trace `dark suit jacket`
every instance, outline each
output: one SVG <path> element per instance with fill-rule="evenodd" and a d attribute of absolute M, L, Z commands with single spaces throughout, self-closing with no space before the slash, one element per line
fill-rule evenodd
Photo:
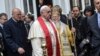
<path fill-rule="evenodd" d="M 4 43 L 3 45 L 4 41 L 3 43 L 4 35 L 4 33 L 2 27 L 0 25 L 0 44 L 1 48 L 0 46 L 0 52 L 3 52 L 4 48 Z"/>
<path fill-rule="evenodd" d="M 65 24 L 69 23 L 68 22 L 67 20 L 68 20 L 66 16 L 62 14 L 60 16 L 60 20 Z"/>
<path fill-rule="evenodd" d="M 5 39 L 6 51 L 7 51 L 6 55 L 7 53 L 7 56 L 19 56 L 18 52 L 17 51 L 19 47 L 21 47 L 25 49 L 25 54 L 22 56 L 30 56 L 31 54 L 31 49 L 32 51 L 31 46 L 27 39 L 27 32 L 23 22 L 21 21 L 18 23 L 16 22 L 11 18 L 9 21 L 4 24 L 4 28 L 6 36 Z"/>
<path fill-rule="evenodd" d="M 92 46 L 91 55 L 92 56 L 100 56 L 100 27 L 98 27 L 98 23 L 97 14 L 94 14 L 94 15 L 88 18 L 88 22 L 89 28 L 88 36 L 90 37 L 90 42 Z"/>

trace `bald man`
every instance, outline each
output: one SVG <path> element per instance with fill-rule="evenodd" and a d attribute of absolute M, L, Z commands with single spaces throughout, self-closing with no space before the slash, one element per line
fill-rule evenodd
<path fill-rule="evenodd" d="M 27 39 L 27 35 L 28 35 L 25 27 L 23 22 L 21 18 L 21 10 L 18 8 L 14 8 L 12 11 L 12 16 L 4 25 L 5 35 L 6 33 L 5 40 L 5 44 L 6 48 L 5 46 L 6 53 L 5 56 L 31 56 L 31 52 L 32 48 L 31 50 L 31 45 L 29 41 Z"/>
<path fill-rule="evenodd" d="M 41 16 L 33 23 L 29 33 L 28 39 L 30 39 L 32 44 L 33 52 L 33 56 L 60 56 L 60 49 L 58 40 L 57 36 L 57 32 L 54 25 L 50 19 L 51 19 L 51 9 L 47 6 L 45 5 L 41 7 L 40 12 Z"/>
<path fill-rule="evenodd" d="M 97 13 L 96 13 L 92 16 L 88 18 L 88 23 L 89 27 L 86 28 L 89 28 L 88 33 L 88 37 L 90 37 L 90 41 L 92 48 L 90 52 L 90 56 L 100 56 L 100 0 L 94 0 L 94 4 L 96 9 L 97 9 Z"/>

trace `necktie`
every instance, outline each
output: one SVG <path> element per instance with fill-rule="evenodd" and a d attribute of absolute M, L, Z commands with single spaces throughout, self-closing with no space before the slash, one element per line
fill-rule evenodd
<path fill-rule="evenodd" d="M 18 20 L 17 25 L 19 27 L 21 27 L 21 24 Z"/>
<path fill-rule="evenodd" d="M 26 27 L 26 28 L 29 33 L 30 27 L 30 26 L 27 22 Z"/>

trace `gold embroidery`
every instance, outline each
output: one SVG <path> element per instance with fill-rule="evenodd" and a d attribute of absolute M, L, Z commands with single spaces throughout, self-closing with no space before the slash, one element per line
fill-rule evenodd
<path fill-rule="evenodd" d="M 66 33 L 66 28 L 62 30 L 64 31 L 61 33 L 61 28 L 62 26 L 60 24 L 56 26 L 57 28 L 57 30 L 59 34 L 59 38 L 61 49 L 60 48 L 61 52 L 61 56 L 73 56 L 72 53 L 72 52 L 69 41 L 67 34 L 66 36 L 67 31 Z"/>

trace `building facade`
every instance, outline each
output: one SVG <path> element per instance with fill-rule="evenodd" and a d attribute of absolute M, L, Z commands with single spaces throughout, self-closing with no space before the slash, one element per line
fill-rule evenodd
<path fill-rule="evenodd" d="M 37 2 L 36 1 L 38 0 L 0 0 L 0 13 L 4 12 L 7 13 L 9 18 L 11 17 L 11 11 L 12 9 L 18 7 L 16 8 L 20 8 L 23 12 L 28 13 L 32 13 L 33 14 L 35 19 L 37 18 L 37 9 L 36 8 Z M 73 6 L 79 6 L 83 12 L 83 9 L 84 11 L 85 6 L 92 5 L 93 6 L 92 2 L 93 4 L 93 0 L 45 0 L 46 3 L 50 3 L 49 2 L 53 4 L 54 5 L 60 5 L 63 11 L 61 12 L 66 15 L 67 15 Z"/>

